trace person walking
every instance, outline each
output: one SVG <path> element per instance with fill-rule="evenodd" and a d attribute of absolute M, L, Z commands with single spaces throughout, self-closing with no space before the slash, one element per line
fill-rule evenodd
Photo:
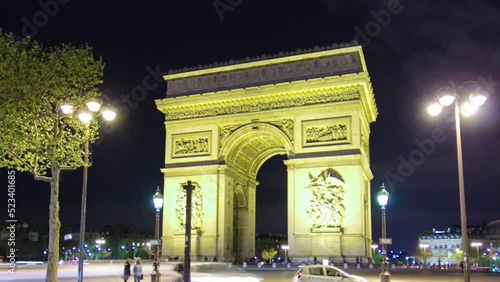
<path fill-rule="evenodd" d="M 131 276 L 131 266 L 130 259 L 127 259 L 124 266 L 124 282 L 127 282 L 129 277 Z"/>
<path fill-rule="evenodd" d="M 140 282 L 141 279 L 143 274 L 142 275 L 142 270 L 141 257 L 137 258 L 135 264 L 133 268 L 134 276 L 134 282 Z"/>

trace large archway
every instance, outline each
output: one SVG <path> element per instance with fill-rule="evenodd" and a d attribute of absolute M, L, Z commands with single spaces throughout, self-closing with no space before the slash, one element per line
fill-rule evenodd
<path fill-rule="evenodd" d="M 164 256 L 182 256 L 184 249 L 185 218 L 185 194 L 181 186 L 189 179 L 197 184 L 193 196 L 192 239 L 192 259 L 201 259 L 206 256 L 229 260 L 255 256 L 255 236 L 257 172 L 265 161 L 275 155 L 287 155 L 287 219 L 289 254 L 292 259 L 308 260 L 314 257 L 339 261 L 354 261 L 356 257 L 371 257 L 370 181 L 372 177 L 369 165 L 369 124 L 375 120 L 377 113 L 373 95 L 361 48 L 353 46 L 298 54 L 290 56 L 182 72 L 166 75 L 168 86 L 167 98 L 157 101 L 157 108 L 166 115 L 166 151 L 165 166 L 162 170 L 165 178 L 164 189 L 165 200 L 163 217 L 162 252 Z"/>

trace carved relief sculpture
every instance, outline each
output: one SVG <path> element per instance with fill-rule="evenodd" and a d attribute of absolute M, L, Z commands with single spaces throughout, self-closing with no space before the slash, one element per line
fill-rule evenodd
<path fill-rule="evenodd" d="M 180 157 L 195 156 L 206 155 L 210 154 L 210 146 L 211 132 L 207 131 L 207 132 L 194 133 L 178 134 L 172 136 L 172 157 Z"/>
<path fill-rule="evenodd" d="M 186 139 L 182 138 L 184 139 L 177 140 L 174 145 L 175 149 L 174 153 L 175 155 L 184 154 L 192 154 L 199 153 L 208 152 L 208 138 L 202 138 Z"/>
<path fill-rule="evenodd" d="M 204 215 L 203 210 L 203 196 L 201 192 L 201 188 L 198 184 L 193 191 L 192 197 L 191 218 L 191 226 L 193 230 L 197 229 L 201 230 L 203 226 L 203 219 Z M 181 184 L 177 191 L 176 204 L 176 215 L 178 223 L 177 230 L 180 232 L 184 232 L 186 227 L 186 191 Z"/>
<path fill-rule="evenodd" d="M 306 211 L 312 221 L 313 228 L 329 228 L 342 227 L 343 219 L 345 214 L 344 197 L 345 193 L 344 186 L 345 182 L 342 176 L 335 170 L 330 167 L 322 172 L 316 177 L 309 173 L 310 183 L 306 188 L 311 190 L 312 196 L 309 207 Z"/>
<path fill-rule="evenodd" d="M 347 141 L 348 136 L 348 132 L 347 125 L 343 124 L 337 124 L 333 125 L 323 126 L 308 127 L 306 130 L 306 143 L 311 143 L 337 141 Z"/>

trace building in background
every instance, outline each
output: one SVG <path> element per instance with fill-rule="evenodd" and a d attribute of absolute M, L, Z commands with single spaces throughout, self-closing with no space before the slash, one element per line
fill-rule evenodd
<path fill-rule="evenodd" d="M 420 233 L 417 253 L 419 254 L 420 262 L 432 266 L 455 266 L 459 264 L 462 259 L 463 252 L 461 230 L 459 226 L 451 226 L 442 231 L 435 228 L 431 230 L 425 230 Z M 492 222 L 476 226 L 468 226 L 469 242 L 472 244 L 469 247 L 469 256 L 472 262 L 477 264 L 482 261 L 486 261 L 489 259 L 496 260 L 500 247 L 500 219 Z"/>

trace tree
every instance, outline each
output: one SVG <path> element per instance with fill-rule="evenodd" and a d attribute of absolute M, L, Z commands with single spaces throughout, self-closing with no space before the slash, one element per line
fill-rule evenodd
<path fill-rule="evenodd" d="M 277 250 L 273 248 L 267 248 L 269 249 L 264 249 L 262 252 L 262 258 L 266 260 L 271 261 L 277 254 Z"/>
<path fill-rule="evenodd" d="M 97 139 L 97 124 L 95 120 L 87 125 L 82 124 L 75 115 L 63 115 L 59 109 L 65 102 L 71 102 L 75 110 L 82 109 L 88 100 L 98 98 L 100 94 L 96 86 L 102 82 L 104 64 L 101 59 L 95 59 L 90 46 L 84 45 L 77 47 L 68 44 L 52 47 L 46 47 L 28 37 L 20 40 L 15 40 L 12 34 L 7 34 L 0 31 L 0 112 L 0 168 L 6 168 L 15 172 L 27 172 L 32 174 L 35 180 L 50 183 L 48 263 L 46 281 L 57 281 L 57 274 L 59 255 L 59 235 L 60 231 L 59 208 L 59 184 L 61 171 L 72 170 L 85 165 L 82 152 L 82 146 L 87 139 L 92 143 Z"/>
<path fill-rule="evenodd" d="M 428 265 L 429 263 L 430 258 L 434 256 L 434 254 L 431 248 L 429 247 L 423 248 L 419 246 L 418 245 L 415 253 L 415 257 L 419 262 L 419 263 L 424 265 Z"/>

